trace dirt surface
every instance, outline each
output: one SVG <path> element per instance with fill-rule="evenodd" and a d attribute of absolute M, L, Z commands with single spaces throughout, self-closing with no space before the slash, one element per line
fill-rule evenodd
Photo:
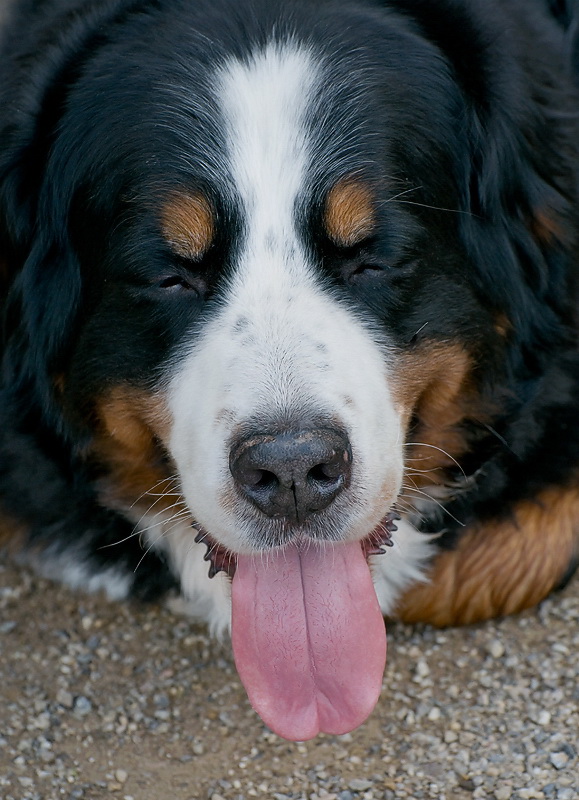
<path fill-rule="evenodd" d="M 254 797 L 281 800 L 365 800 L 401 798 L 552 798 L 575 800 L 579 795 L 579 762 L 577 755 L 579 720 L 579 580 L 564 592 L 526 615 L 468 629 L 445 631 L 389 625 L 389 657 L 381 701 L 367 724 L 345 737 L 322 736 L 305 744 L 288 743 L 268 731 L 250 707 L 234 670 L 229 643 L 210 640 L 205 629 L 165 608 L 110 604 L 101 598 L 78 595 L 0 561 L 0 797 L 6 800 L 68 798 L 142 800 L 247 800 Z"/>

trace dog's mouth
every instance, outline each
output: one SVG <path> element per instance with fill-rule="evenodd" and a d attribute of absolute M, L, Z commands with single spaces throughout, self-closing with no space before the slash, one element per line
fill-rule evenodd
<path fill-rule="evenodd" d="M 199 530 L 195 541 L 206 543 L 210 578 L 222 570 L 232 578 L 232 642 L 236 666 L 251 703 L 266 724 L 279 735 L 290 740 L 308 740 L 320 732 L 343 734 L 359 726 L 372 711 L 379 697 L 386 657 L 386 632 L 367 561 L 368 557 L 381 554 L 391 545 L 398 515 L 392 512 L 361 542 L 329 543 L 296 541 L 263 555 L 236 555 L 220 545 L 203 529 Z"/>
<path fill-rule="evenodd" d="M 225 572 L 232 580 L 235 574 L 237 563 L 237 555 L 217 542 L 203 527 L 196 523 L 194 527 L 197 532 L 195 543 L 204 543 L 208 549 L 202 559 L 209 563 L 208 575 L 211 579 L 221 572 Z M 393 546 L 392 534 L 397 530 L 396 521 L 400 520 L 400 516 L 395 512 L 389 512 L 374 530 L 359 543 L 366 558 L 375 555 L 380 555 L 386 552 L 384 548 Z"/>

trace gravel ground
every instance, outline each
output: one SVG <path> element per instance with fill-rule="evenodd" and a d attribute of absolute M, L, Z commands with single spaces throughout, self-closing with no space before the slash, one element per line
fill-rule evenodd
<path fill-rule="evenodd" d="M 578 800 L 579 796 L 579 581 L 532 612 L 492 624 L 442 632 L 423 627 L 389 626 L 389 658 L 380 705 L 367 723 L 354 733 L 340 737 L 321 736 L 304 744 L 287 743 L 267 730 L 250 708 L 233 666 L 229 644 L 209 640 L 204 629 L 164 608 L 109 604 L 101 598 L 77 595 L 0 561 L 0 799 L 5 800 L 101 800 L 247 800 L 254 797 L 278 800 L 383 800 L 396 798 L 461 800 L 465 798 Z"/>

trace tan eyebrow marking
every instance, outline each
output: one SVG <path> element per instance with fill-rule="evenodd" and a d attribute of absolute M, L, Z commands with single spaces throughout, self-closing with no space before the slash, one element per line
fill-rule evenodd
<path fill-rule="evenodd" d="M 373 233 L 376 221 L 375 217 L 374 196 L 372 189 L 360 180 L 347 177 L 340 180 L 329 192 L 327 196 L 324 217 L 324 223 L 330 239 L 339 246 L 348 247 L 358 244 Z"/>
<path fill-rule="evenodd" d="M 182 192 L 175 192 L 168 198 L 161 211 L 161 222 L 163 235 L 174 253 L 184 258 L 195 260 L 201 258 L 211 245 L 215 234 L 214 217 L 212 206 L 202 193 L 189 194 Z"/>

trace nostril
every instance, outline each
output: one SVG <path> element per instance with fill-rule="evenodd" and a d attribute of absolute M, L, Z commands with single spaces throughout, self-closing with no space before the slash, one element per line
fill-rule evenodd
<path fill-rule="evenodd" d="M 247 483 L 257 489 L 274 489 L 279 484 L 279 480 L 274 473 L 266 470 L 252 470 L 252 476 L 247 481 Z"/>
<path fill-rule="evenodd" d="M 350 466 L 351 456 L 350 456 L 349 448 L 341 451 L 332 450 L 330 457 L 327 460 L 312 467 L 307 474 L 307 478 L 322 484 L 334 485 L 340 480 L 346 480 L 350 472 Z"/>
<path fill-rule="evenodd" d="M 334 464 L 330 463 L 323 464 L 317 465 L 308 471 L 307 478 L 319 483 L 328 483 L 333 484 L 338 478 L 343 477 L 343 470 Z"/>

